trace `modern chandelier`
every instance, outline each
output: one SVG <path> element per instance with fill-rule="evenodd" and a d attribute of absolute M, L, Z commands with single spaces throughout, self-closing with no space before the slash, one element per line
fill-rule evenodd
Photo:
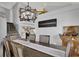
<path fill-rule="evenodd" d="M 29 2 L 27 3 L 28 5 L 24 8 L 20 8 L 19 11 L 20 17 L 19 15 L 20 21 L 31 21 L 35 22 L 36 18 L 37 20 L 37 15 L 38 15 L 48 12 L 44 9 L 40 10 L 33 9 L 29 6 Z"/>

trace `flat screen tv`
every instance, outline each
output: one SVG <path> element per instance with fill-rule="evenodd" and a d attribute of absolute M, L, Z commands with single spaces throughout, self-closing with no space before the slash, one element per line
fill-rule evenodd
<path fill-rule="evenodd" d="M 39 28 L 44 27 L 56 27 L 57 25 L 57 19 L 50 19 L 48 20 L 40 21 L 38 22 L 38 26 Z"/>

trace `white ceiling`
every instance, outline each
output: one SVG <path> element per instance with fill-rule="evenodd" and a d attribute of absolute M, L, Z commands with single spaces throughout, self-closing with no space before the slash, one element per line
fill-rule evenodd
<path fill-rule="evenodd" d="M 0 6 L 1 6 L 5 8 L 10 9 L 14 6 L 16 2 L 0 2 Z"/>
<path fill-rule="evenodd" d="M 51 11 L 59 9 L 64 7 L 72 5 L 69 3 L 65 3 L 53 2 L 36 2 L 38 3 L 34 2 L 31 2 L 30 5 L 33 9 L 34 8 L 40 9 L 44 8 L 49 11 Z"/>
<path fill-rule="evenodd" d="M 41 8 L 44 8 L 49 11 L 57 10 L 61 8 L 68 7 L 68 6 L 71 6 L 71 5 L 76 4 L 78 5 L 79 3 L 74 3 L 75 2 L 71 3 L 71 2 L 30 2 L 30 5 L 32 8 L 41 9 Z M 4 8 L 11 9 L 16 4 L 16 2 L 0 2 L 0 6 L 4 7 Z M 27 2 L 21 2 L 27 5 Z M 19 3 L 17 2 L 17 3 Z"/>

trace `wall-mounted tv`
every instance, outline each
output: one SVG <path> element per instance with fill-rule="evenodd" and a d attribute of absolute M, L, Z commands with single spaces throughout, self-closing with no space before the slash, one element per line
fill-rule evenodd
<path fill-rule="evenodd" d="M 39 20 L 38 25 L 39 29 L 41 27 L 56 27 L 57 25 L 57 19 L 50 19 L 48 20 L 40 21 Z"/>

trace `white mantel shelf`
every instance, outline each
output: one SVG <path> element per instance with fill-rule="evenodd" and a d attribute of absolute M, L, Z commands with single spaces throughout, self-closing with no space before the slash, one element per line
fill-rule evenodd
<path fill-rule="evenodd" d="M 29 42 L 22 40 L 12 40 L 13 42 L 18 43 L 22 45 L 36 50 L 50 55 L 52 56 L 59 57 L 64 57 L 65 55 L 65 51 L 64 51 L 57 49 L 49 47 L 44 46 L 37 44 Z"/>

